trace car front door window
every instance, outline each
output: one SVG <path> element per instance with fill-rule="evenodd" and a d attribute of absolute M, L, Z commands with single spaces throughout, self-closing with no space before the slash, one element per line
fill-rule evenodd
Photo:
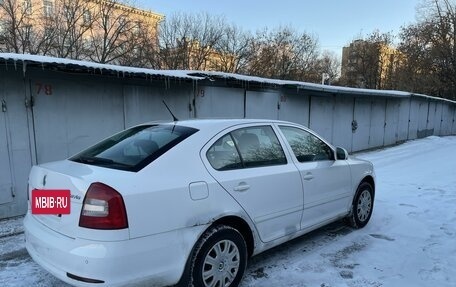
<path fill-rule="evenodd" d="M 280 128 L 285 137 L 293 151 L 296 157 L 299 162 L 306 162 L 328 160 L 334 160 L 334 154 L 331 148 L 325 143 L 320 139 L 314 135 L 304 130 L 298 128 L 285 126 L 281 126 Z"/>

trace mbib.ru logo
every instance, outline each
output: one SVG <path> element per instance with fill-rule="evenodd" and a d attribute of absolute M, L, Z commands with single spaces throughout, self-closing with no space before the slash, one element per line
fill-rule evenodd
<path fill-rule="evenodd" d="M 31 201 L 32 214 L 70 214 L 71 206 L 70 208 L 71 203 L 70 196 L 71 195 L 70 190 L 43 190 L 34 189 L 32 192 L 32 203 Z"/>

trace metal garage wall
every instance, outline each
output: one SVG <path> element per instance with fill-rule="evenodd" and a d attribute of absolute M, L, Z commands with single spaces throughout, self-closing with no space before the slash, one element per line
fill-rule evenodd
<path fill-rule="evenodd" d="M 191 112 L 189 108 L 193 94 L 191 88 L 188 88 L 176 86 L 167 88 L 157 87 L 152 85 L 148 86 L 134 85 L 125 85 L 123 88 L 123 94 L 125 117 L 125 126 L 129 127 L 149 121 L 169 119 L 171 121 L 172 117 L 162 101 L 164 100 L 177 118 L 181 120 L 187 119 L 191 117 Z"/>
<path fill-rule="evenodd" d="M 435 122 L 436 112 L 436 102 L 430 100 L 428 103 L 428 107 L 427 118 L 426 127 L 425 136 L 429 136 L 434 134 L 436 126 Z"/>
<path fill-rule="evenodd" d="M 436 102 L 435 104 L 435 108 L 434 127 L 434 134 L 436 135 L 440 135 L 442 131 L 442 114 L 443 104 L 440 102 Z"/>
<path fill-rule="evenodd" d="M 386 99 L 378 98 L 373 99 L 371 109 L 371 116 L 369 136 L 369 148 L 379 147 L 384 145 L 385 125 L 385 121 Z"/>
<path fill-rule="evenodd" d="M 246 99 L 245 104 L 246 114 L 246 118 L 271 119 L 278 119 L 278 113 L 279 93 L 276 91 L 262 91 L 264 92 L 256 91 L 246 91 Z"/>
<path fill-rule="evenodd" d="M 332 145 L 339 146 L 351 151 L 352 145 L 352 128 L 353 112 L 354 98 L 349 96 L 336 96 L 333 116 L 332 129 Z"/>
<path fill-rule="evenodd" d="M 13 186 L 12 168 L 12 163 L 11 158 L 12 154 L 10 149 L 11 145 L 9 133 L 9 125 L 7 115 L 7 111 L 0 110 L 0 175 L 0 205 L 13 201 L 13 194 L 12 190 Z M 2 109 L 6 109 L 6 101 L 5 97 L 1 94 L 0 98 Z M 5 90 L 0 87 L 0 92 Z"/>
<path fill-rule="evenodd" d="M 451 106 L 447 104 L 443 104 L 442 111 L 442 120 L 441 131 L 442 135 L 447 135 L 452 134 L 453 119 L 454 113 L 454 108 Z"/>
<path fill-rule="evenodd" d="M 96 78 L 84 76 L 73 76 L 71 79 L 56 73 L 44 72 L 40 73 L 31 73 L 29 82 L 34 100 L 33 113 L 37 163 L 65 159 L 104 138 L 125 128 L 122 88 L 121 84 L 108 81 L 97 81 Z"/>
<path fill-rule="evenodd" d="M 31 166 L 30 144 L 27 123 L 27 110 L 24 104 L 26 96 L 26 92 L 22 75 L 22 71 L 7 70 L 3 67 L 0 67 L 0 72 L 2 75 L 0 78 L 0 218 L 10 217 L 24 214 L 27 209 L 27 179 Z"/>
<path fill-rule="evenodd" d="M 280 106 L 278 119 L 282 120 L 289 121 L 301 124 L 308 127 L 309 125 L 309 100 L 310 96 L 306 95 L 290 95 L 283 93 L 280 97 Z"/>
<path fill-rule="evenodd" d="M 456 135 L 456 105 L 452 105 L 452 108 L 449 110 L 453 112 L 449 114 L 452 114 L 452 119 L 453 117 L 451 126 L 452 127 L 450 135 L 451 134 Z"/>
<path fill-rule="evenodd" d="M 357 126 L 353 133 L 352 147 L 351 150 L 353 151 L 357 151 L 369 148 L 369 142 L 371 114 L 371 98 L 356 98 L 354 103 L 353 122 Z"/>
<path fill-rule="evenodd" d="M 244 89 L 234 88 L 214 87 L 202 86 L 197 88 L 195 101 L 196 115 L 197 118 L 207 118 L 211 117 L 222 118 L 244 118 Z"/>
<path fill-rule="evenodd" d="M 410 98 L 404 98 L 406 99 L 401 99 L 399 100 L 398 121 L 398 125 L 397 134 L 398 132 L 397 141 L 399 142 L 404 141 L 408 139 L 409 124 L 410 106 Z"/>
<path fill-rule="evenodd" d="M 310 116 L 309 127 L 315 131 L 327 140 L 332 142 L 333 124 L 334 109 L 335 101 L 334 96 L 323 97 L 317 96 L 311 96 L 311 101 Z"/>
<path fill-rule="evenodd" d="M 398 140 L 399 117 L 400 101 L 399 99 L 386 99 L 385 121 L 384 136 L 384 140 L 383 145 L 389 145 L 395 144 Z"/>
<path fill-rule="evenodd" d="M 409 116 L 408 135 L 407 139 L 416 139 L 418 136 L 418 130 L 419 118 L 420 112 L 419 114 L 420 103 L 414 99 L 411 99 L 410 102 Z"/>
<path fill-rule="evenodd" d="M 429 101 L 426 99 L 420 99 L 416 98 L 413 100 L 417 101 L 418 105 L 418 124 L 417 137 L 420 138 L 426 137 L 428 134 L 427 127 L 428 123 Z"/>

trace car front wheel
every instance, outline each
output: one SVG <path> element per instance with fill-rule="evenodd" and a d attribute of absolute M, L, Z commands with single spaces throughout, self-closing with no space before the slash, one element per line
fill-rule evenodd
<path fill-rule="evenodd" d="M 351 226 L 355 228 L 361 228 L 365 226 L 368 222 L 372 214 L 374 202 L 374 191 L 372 186 L 367 182 L 362 182 L 359 186 L 356 192 L 353 202 L 351 211 L 348 217 L 348 221 Z"/>
<path fill-rule="evenodd" d="M 190 275 L 185 281 L 184 286 L 213 287 L 234 287 L 238 286 L 243 276 L 247 262 L 247 249 L 245 241 L 242 235 L 234 228 L 224 225 L 219 225 L 209 228 L 200 239 L 196 245 L 189 265 L 190 269 L 186 273 Z"/>

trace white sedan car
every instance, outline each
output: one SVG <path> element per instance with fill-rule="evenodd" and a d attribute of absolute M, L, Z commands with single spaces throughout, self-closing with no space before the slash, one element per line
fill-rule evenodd
<path fill-rule="evenodd" d="M 29 179 L 30 199 L 34 190 L 69 190 L 71 194 L 71 214 L 36 215 L 29 209 L 24 221 L 27 250 L 34 260 L 53 275 L 74 286 L 159 286 L 234 287 L 240 283 L 249 257 L 344 217 L 355 228 L 365 227 L 371 217 L 374 201 L 375 179 L 372 163 L 348 157 L 344 149 L 334 147 L 312 131 L 298 124 L 280 121 L 243 120 L 193 120 L 139 125 L 121 132 L 66 160 L 39 165 L 32 168 Z"/>

